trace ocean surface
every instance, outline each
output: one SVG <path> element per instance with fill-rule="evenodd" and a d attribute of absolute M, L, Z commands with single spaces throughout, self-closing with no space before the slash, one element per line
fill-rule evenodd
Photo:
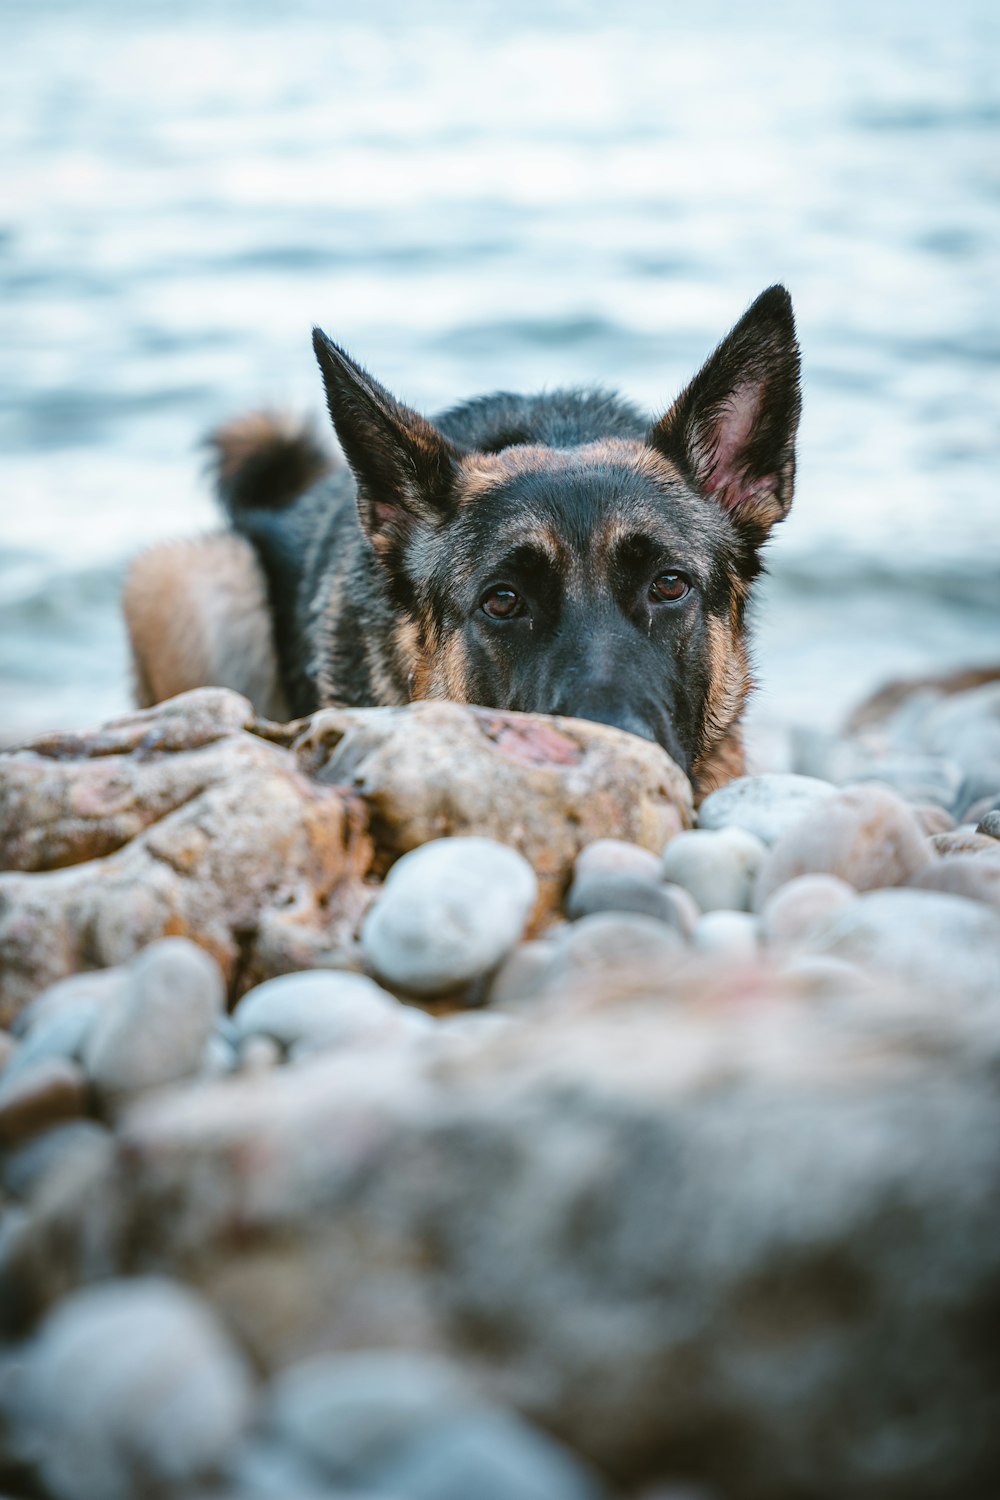
<path fill-rule="evenodd" d="M 127 558 L 147 543 L 216 525 L 198 442 L 212 423 L 260 403 L 321 412 L 308 331 L 318 321 L 408 402 L 429 412 L 478 392 L 597 381 L 662 410 L 755 294 L 778 279 L 793 291 L 804 357 L 804 412 L 795 510 L 775 536 L 756 634 L 762 720 L 833 726 L 851 703 L 886 677 L 1000 659 L 1000 12 L 997 0 L 840 0 L 835 4 L 516 0 L 501 4 L 215 0 L 0 0 L 0 739 L 95 721 L 128 706 L 127 654 L 116 601 Z"/>

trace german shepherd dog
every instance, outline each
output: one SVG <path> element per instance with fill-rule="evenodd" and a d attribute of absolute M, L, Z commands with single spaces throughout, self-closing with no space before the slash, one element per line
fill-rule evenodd
<path fill-rule="evenodd" d="M 462 403 L 431 422 L 396 399 L 318 329 L 313 336 L 329 409 L 348 466 L 334 463 L 310 432 L 259 414 L 224 426 L 210 439 L 218 491 L 231 525 L 225 534 L 155 548 L 134 563 L 124 594 L 140 701 L 146 705 L 189 687 L 214 683 L 239 688 L 272 717 L 305 716 L 324 705 L 397 705 L 429 697 L 595 720 L 659 742 L 690 776 L 699 797 L 743 771 L 740 719 L 751 685 L 746 634 L 747 605 L 767 535 L 792 501 L 799 402 L 799 357 L 789 295 L 777 285 L 756 300 L 665 414 L 652 421 L 624 400 L 597 390 L 567 390 L 531 397 L 500 393 Z"/>

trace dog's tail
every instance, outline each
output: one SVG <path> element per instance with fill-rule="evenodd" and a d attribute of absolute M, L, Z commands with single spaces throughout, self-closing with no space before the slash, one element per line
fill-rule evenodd
<path fill-rule="evenodd" d="M 299 421 L 261 410 L 233 420 L 211 432 L 205 441 L 210 453 L 209 466 L 220 501 L 231 519 L 250 511 L 275 511 L 287 508 L 335 466 L 333 456 L 322 446 L 309 421 Z"/>

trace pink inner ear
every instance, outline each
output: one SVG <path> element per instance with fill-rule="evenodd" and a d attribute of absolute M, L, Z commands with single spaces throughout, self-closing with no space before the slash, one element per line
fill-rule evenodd
<path fill-rule="evenodd" d="M 725 509 L 730 510 L 774 488 L 777 476 L 751 476 L 746 473 L 745 450 L 757 419 L 763 387 L 755 383 L 736 387 L 700 443 L 707 468 L 702 481 L 705 492 L 714 496 Z"/>

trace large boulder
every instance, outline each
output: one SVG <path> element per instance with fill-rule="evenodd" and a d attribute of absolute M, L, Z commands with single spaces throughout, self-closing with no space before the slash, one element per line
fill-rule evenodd
<path fill-rule="evenodd" d="M 258 720 L 246 699 L 224 689 L 201 689 L 83 735 L 53 735 L 0 756 L 0 901 L 0 1025 L 7 1025 L 40 990 L 78 971 L 122 964 L 159 937 L 185 936 L 206 949 L 221 965 L 231 1000 L 274 974 L 320 966 L 359 967 L 359 926 L 385 872 L 397 857 L 437 837 L 479 835 L 510 845 L 528 860 L 539 882 L 532 920 L 537 930 L 558 909 L 580 849 L 598 838 L 622 837 L 656 852 L 692 820 L 691 786 L 660 747 L 602 725 L 428 702 L 397 709 L 327 711 L 287 727 Z"/>

